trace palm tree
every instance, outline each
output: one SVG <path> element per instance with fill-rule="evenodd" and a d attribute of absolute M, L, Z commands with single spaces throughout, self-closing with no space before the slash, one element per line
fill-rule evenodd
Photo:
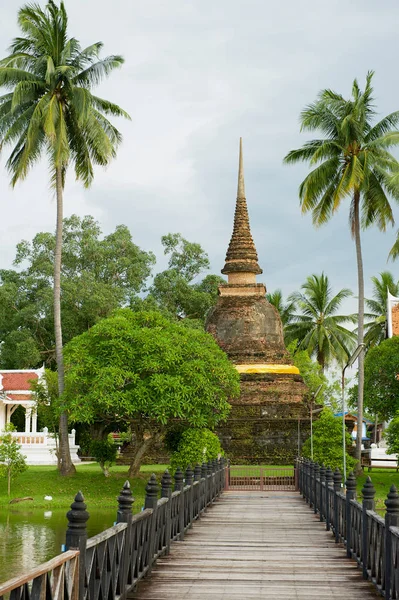
<path fill-rule="evenodd" d="M 335 213 L 344 199 L 349 199 L 349 220 L 352 236 L 355 241 L 358 277 L 358 345 L 362 344 L 364 336 L 364 280 L 360 230 L 374 223 L 384 232 L 387 226 L 395 223 L 389 198 L 399 199 L 399 163 L 388 149 L 399 144 L 399 132 L 396 128 L 399 122 L 399 111 L 392 113 L 373 125 L 374 110 L 371 83 L 374 72 L 368 72 L 365 89 L 361 91 L 355 79 L 352 88 L 352 98 L 348 100 L 330 89 L 321 91 L 316 101 L 305 108 L 301 114 L 301 130 L 306 131 L 321 131 L 321 138 L 306 142 L 303 147 L 289 152 L 284 160 L 288 164 L 307 161 L 312 168 L 298 189 L 303 213 L 311 211 L 314 225 L 319 226 L 327 222 Z M 358 418 L 361 423 L 363 416 L 364 357 L 361 352 L 358 361 Z M 356 448 L 356 456 L 360 463 L 361 453 L 361 432 L 359 427 Z"/>
<path fill-rule="evenodd" d="M 388 291 L 394 296 L 399 296 L 399 282 L 395 282 L 392 273 L 385 271 L 378 277 L 372 277 L 373 289 L 373 299 L 365 299 L 365 302 L 371 313 L 364 315 L 368 318 L 373 320 L 365 324 L 365 342 L 368 347 L 377 345 L 386 338 L 387 318 L 387 301 Z"/>
<path fill-rule="evenodd" d="M 286 327 L 286 339 L 288 343 L 297 340 L 299 349 L 308 351 L 310 356 L 315 356 L 322 369 L 329 367 L 334 360 L 341 364 L 345 364 L 354 346 L 354 334 L 344 327 L 343 323 L 356 321 L 354 314 L 345 316 L 336 314 L 343 300 L 353 295 L 349 289 L 342 289 L 336 295 L 332 295 L 332 290 L 327 276 L 323 273 L 319 276 L 314 274 L 308 277 L 306 281 L 301 287 L 302 292 L 295 292 L 288 297 L 289 301 L 294 302 L 301 312 L 293 316 L 293 322 Z"/>
<path fill-rule="evenodd" d="M 91 88 L 123 63 L 122 56 L 109 56 L 99 61 L 99 54 L 103 44 L 99 41 L 83 50 L 76 38 L 68 38 L 67 26 L 68 22 L 64 2 L 57 6 L 53 0 L 49 0 L 44 10 L 35 4 L 28 4 L 18 11 L 18 23 L 23 35 L 14 39 L 9 49 L 10 54 L 0 62 L 0 86 L 7 88 L 9 92 L 0 97 L 0 149 L 9 144 L 13 147 L 6 164 L 11 177 L 12 186 L 26 177 L 30 169 L 45 153 L 48 157 L 52 183 L 55 189 L 57 204 L 55 261 L 54 266 L 54 324 L 59 396 L 64 392 L 64 373 L 60 301 L 61 297 L 60 282 L 62 241 L 63 192 L 68 165 L 74 164 L 76 177 L 88 188 L 94 177 L 93 168 L 94 164 L 107 165 L 116 154 L 116 149 L 121 140 L 121 133 L 107 120 L 106 115 L 129 117 L 119 106 L 92 94 Z M 75 472 L 69 453 L 67 413 L 64 409 L 60 418 L 60 446 L 59 467 L 62 474 L 66 475 Z"/>
<path fill-rule="evenodd" d="M 293 318 L 294 311 L 296 310 L 296 306 L 294 302 L 290 301 L 284 302 L 282 292 L 279 288 L 272 293 L 267 293 L 266 296 L 267 300 L 277 309 L 280 315 L 281 321 L 284 329 L 288 324 L 292 322 Z"/>

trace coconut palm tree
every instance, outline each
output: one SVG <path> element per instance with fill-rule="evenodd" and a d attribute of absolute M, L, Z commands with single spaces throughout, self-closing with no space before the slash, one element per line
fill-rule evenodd
<path fill-rule="evenodd" d="M 306 281 L 301 287 L 302 292 L 295 292 L 288 297 L 288 301 L 294 302 L 300 312 L 293 316 L 293 322 L 287 325 L 285 332 L 287 343 L 297 340 L 299 349 L 308 351 L 310 356 L 315 356 L 322 369 L 328 368 L 334 360 L 341 365 L 345 363 L 353 350 L 355 337 L 353 333 L 344 327 L 344 323 L 352 323 L 356 321 L 356 315 L 336 315 L 343 300 L 353 295 L 349 289 L 342 289 L 334 296 L 327 276 L 323 273 L 319 276 L 314 274 L 308 277 Z"/>
<path fill-rule="evenodd" d="M 27 4 L 18 11 L 18 23 L 23 35 L 14 39 L 9 49 L 10 54 L 0 62 L 0 86 L 10 90 L 0 98 L 0 148 L 11 144 L 12 150 L 6 164 L 13 185 L 26 177 L 31 167 L 45 154 L 49 163 L 52 183 L 55 190 L 57 203 L 55 259 L 54 264 L 54 325 L 59 395 L 63 394 L 64 378 L 60 298 L 60 286 L 63 210 L 63 192 L 68 166 L 74 165 L 76 178 L 88 187 L 93 180 L 95 164 L 107 165 L 116 154 L 116 149 L 121 140 L 121 135 L 108 119 L 108 115 L 129 117 L 119 106 L 92 94 L 92 88 L 124 62 L 121 56 L 108 56 L 100 61 L 99 56 L 103 43 L 97 42 L 83 50 L 76 38 L 68 37 L 68 20 L 63 1 L 58 6 L 53 0 L 49 0 L 43 11 L 37 4 Z M 74 472 L 69 453 L 67 414 L 64 409 L 60 419 L 60 445 L 59 468 L 64 475 Z"/>
<path fill-rule="evenodd" d="M 386 338 L 387 318 L 387 301 L 388 291 L 394 296 L 399 296 L 399 282 L 395 282 L 393 275 L 389 271 L 384 271 L 377 277 L 372 277 L 373 289 L 373 299 L 365 299 L 366 306 L 371 312 L 365 315 L 367 319 L 372 319 L 370 322 L 365 324 L 365 330 L 366 332 L 364 340 L 368 347 L 377 345 Z"/>
<path fill-rule="evenodd" d="M 360 90 L 357 80 L 353 82 L 351 99 L 347 100 L 337 93 L 328 89 L 321 91 L 316 101 L 305 108 L 301 114 L 301 129 L 305 131 L 320 132 L 322 137 L 304 143 L 303 147 L 289 152 L 283 161 L 288 164 L 307 161 L 312 169 L 301 184 L 299 190 L 302 213 L 311 212 L 314 225 L 319 226 L 327 222 L 336 212 L 344 200 L 349 200 L 349 222 L 352 236 L 355 241 L 358 277 L 358 345 L 362 344 L 364 336 L 364 280 L 360 230 L 373 224 L 383 231 L 395 222 L 389 198 L 399 200 L 399 163 L 388 149 L 399 144 L 399 111 L 390 114 L 377 123 L 373 124 L 375 114 L 371 83 L 374 72 L 368 72 L 364 91 Z M 358 402 L 357 411 L 360 423 L 363 416 L 364 358 L 361 352 L 358 361 Z M 356 457 L 360 462 L 361 452 L 361 433 L 359 428 L 356 447 Z"/>
<path fill-rule="evenodd" d="M 284 301 L 281 289 L 276 289 L 274 292 L 265 294 L 267 299 L 278 311 L 280 315 L 281 321 L 284 329 L 288 324 L 292 322 L 294 313 L 296 309 L 296 304 L 292 301 Z"/>

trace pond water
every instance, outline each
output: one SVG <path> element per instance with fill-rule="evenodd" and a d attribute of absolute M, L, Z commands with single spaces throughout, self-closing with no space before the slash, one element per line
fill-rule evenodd
<path fill-rule="evenodd" d="M 61 547 L 65 542 L 65 535 L 67 526 L 66 509 L 51 510 L 33 509 L 19 507 L 14 509 L 0 509 L 0 584 L 15 576 L 25 573 L 31 569 L 61 553 Z M 95 535 L 113 525 L 116 519 L 116 509 L 95 509 L 90 512 L 90 517 L 87 523 L 88 537 Z"/>

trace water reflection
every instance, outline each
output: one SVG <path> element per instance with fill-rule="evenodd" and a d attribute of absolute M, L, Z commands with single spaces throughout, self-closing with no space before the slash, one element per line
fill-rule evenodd
<path fill-rule="evenodd" d="M 22 509 L 16 510 L 0 509 L 0 583 L 28 571 L 38 565 L 52 558 L 61 552 L 61 547 L 65 542 L 65 533 L 67 525 L 66 516 L 67 511 L 63 509 L 50 511 Z M 88 537 L 94 535 L 113 525 L 116 516 L 114 510 L 104 509 L 91 512 L 88 524 Z"/>

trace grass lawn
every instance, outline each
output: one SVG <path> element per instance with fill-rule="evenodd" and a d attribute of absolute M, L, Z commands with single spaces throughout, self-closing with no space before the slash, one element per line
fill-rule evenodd
<path fill-rule="evenodd" d="M 385 510 L 385 506 L 384 502 L 391 486 L 393 483 L 399 490 L 399 475 L 394 468 L 392 470 L 388 469 L 378 469 L 378 467 L 374 467 L 370 473 L 366 471 L 357 479 L 357 491 L 358 501 L 361 502 L 361 490 L 366 480 L 369 475 L 376 491 L 375 502 L 376 500 L 376 509 L 380 512 Z"/>
<path fill-rule="evenodd" d="M 89 512 L 91 507 L 111 508 L 117 506 L 117 498 L 127 477 L 128 466 L 115 466 L 110 469 L 111 476 L 106 479 L 97 463 L 77 465 L 77 474 L 72 477 L 61 477 L 55 466 L 31 466 L 23 473 L 11 482 L 11 497 L 7 497 L 7 486 L 5 478 L 0 479 L 0 507 L 10 506 L 14 508 L 18 506 L 37 508 L 68 508 L 79 490 L 83 493 Z M 152 472 L 156 473 L 159 478 L 168 465 L 143 465 L 139 477 L 130 481 L 133 495 L 135 499 L 133 506 L 134 513 L 140 511 L 144 501 L 145 487 Z M 20 497 L 32 497 L 34 501 L 28 501 L 15 505 L 9 505 L 10 498 L 18 498 Z M 53 496 L 51 501 L 44 500 L 44 496 Z"/>

